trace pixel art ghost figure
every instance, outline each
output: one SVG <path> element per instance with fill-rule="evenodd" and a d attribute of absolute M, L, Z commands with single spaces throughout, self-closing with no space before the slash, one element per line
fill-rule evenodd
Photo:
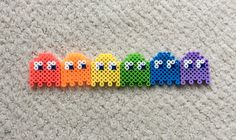
<path fill-rule="evenodd" d="M 64 87 L 66 87 L 68 83 L 70 87 L 71 86 L 75 86 L 77 84 L 80 86 L 85 85 L 83 84 L 90 85 L 91 85 L 91 64 L 91 60 L 82 54 L 78 53 L 71 53 L 67 55 L 61 63 L 61 86 Z"/>
<path fill-rule="evenodd" d="M 60 64 L 59 60 L 50 53 L 40 53 L 39 56 L 30 61 L 29 66 L 30 64 L 30 72 L 29 81 L 30 87 L 34 87 L 36 84 L 38 87 L 42 87 L 45 83 L 47 85 L 45 86 L 51 87 L 54 83 L 56 87 L 60 86 Z"/>
<path fill-rule="evenodd" d="M 147 61 L 145 59 L 141 54 L 137 53 L 135 53 L 127 55 L 125 59 L 121 63 L 121 86 L 129 85 L 130 86 L 138 85 L 140 88 L 144 83 L 146 86 L 150 86 L 150 63 Z"/>
<path fill-rule="evenodd" d="M 92 69 L 91 67 L 92 73 L 92 84 L 91 84 L 93 87 L 96 86 L 97 82 L 102 88 L 106 82 L 109 85 L 107 86 L 112 86 L 115 82 L 115 84 L 118 88 L 120 85 L 120 62 L 111 54 L 100 54 L 92 63 Z"/>
<path fill-rule="evenodd" d="M 156 56 L 155 55 L 151 61 L 150 60 L 151 72 L 151 85 L 156 85 L 154 84 L 162 85 L 166 83 L 166 84 L 170 86 L 171 85 L 174 83 L 177 85 L 180 85 L 180 62 L 169 52 L 159 52 Z"/>
<path fill-rule="evenodd" d="M 195 80 L 199 85 L 202 84 L 204 80 L 206 84 L 210 84 L 210 76 L 208 60 L 203 57 L 199 52 L 188 52 L 181 60 L 181 84 L 184 85 L 187 83 L 191 84 L 190 85 L 194 84 Z"/>

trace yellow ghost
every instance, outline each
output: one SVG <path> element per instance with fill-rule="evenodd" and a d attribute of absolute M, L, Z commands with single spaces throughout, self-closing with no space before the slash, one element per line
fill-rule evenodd
<path fill-rule="evenodd" d="M 101 87 L 103 87 L 107 82 L 108 86 L 112 86 L 115 82 L 115 84 L 118 88 L 120 85 L 120 62 L 111 54 L 100 54 L 92 63 L 92 69 L 91 67 L 92 73 L 92 84 L 90 84 L 94 87 L 98 82 Z"/>

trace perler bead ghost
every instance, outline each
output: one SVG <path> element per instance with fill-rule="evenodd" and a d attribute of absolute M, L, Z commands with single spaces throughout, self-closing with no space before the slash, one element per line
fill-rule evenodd
<path fill-rule="evenodd" d="M 140 87 L 145 84 L 146 86 L 150 86 L 150 63 L 147 61 L 145 59 L 141 54 L 137 53 L 135 53 L 127 55 L 125 59 L 121 63 L 121 86 L 129 85 L 130 86 L 138 85 Z"/>
<path fill-rule="evenodd" d="M 92 73 L 92 84 L 91 84 L 93 87 L 97 85 L 95 84 L 99 84 L 102 88 L 107 82 L 108 86 L 112 86 L 114 83 L 118 88 L 120 85 L 120 62 L 111 54 L 100 54 L 92 63 L 92 69 L 91 67 Z"/>
<path fill-rule="evenodd" d="M 177 85 L 180 85 L 180 62 L 169 52 L 159 52 L 156 56 L 155 55 L 151 61 L 150 60 L 151 72 L 151 85 L 156 85 L 154 84 L 162 85 L 166 83 L 166 84 L 170 86 L 171 85 L 174 83 Z"/>
<path fill-rule="evenodd" d="M 199 54 L 201 53 L 197 52 L 188 52 L 181 60 L 181 84 L 184 85 L 187 83 L 189 83 L 191 86 L 195 82 L 200 85 L 201 84 L 205 81 L 206 84 L 210 84 L 210 76 L 208 60 L 204 58 L 205 57 Z"/>
<path fill-rule="evenodd" d="M 56 87 L 60 86 L 60 64 L 59 60 L 50 53 L 40 53 L 39 56 L 30 61 L 29 66 L 30 64 L 30 70 L 29 81 L 30 87 L 34 87 L 36 84 L 36 86 L 41 87 L 45 84 L 47 85 L 45 86 L 51 87 L 54 83 Z"/>
<path fill-rule="evenodd" d="M 86 85 L 90 85 L 91 83 L 91 60 L 82 54 L 78 53 L 71 53 L 67 55 L 61 63 L 61 86 L 63 87 L 70 86 L 74 86 L 78 84 L 80 86 Z"/>

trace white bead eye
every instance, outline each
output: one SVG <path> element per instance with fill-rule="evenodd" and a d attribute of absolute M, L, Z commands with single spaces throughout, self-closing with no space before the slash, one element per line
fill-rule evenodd
<path fill-rule="evenodd" d="M 131 62 L 126 61 L 125 64 L 125 68 L 124 66 L 125 70 L 133 70 L 134 66 L 133 68 L 134 63 L 130 61 Z"/>
<path fill-rule="evenodd" d="M 189 68 L 189 64 L 190 66 L 193 62 L 191 59 L 187 60 L 186 58 L 184 61 L 184 67 L 185 69 Z"/>
<path fill-rule="evenodd" d="M 73 62 L 71 61 L 66 61 L 65 64 L 64 69 L 67 70 L 73 70 L 74 69 Z"/>
<path fill-rule="evenodd" d="M 77 64 L 78 62 L 78 64 L 77 68 L 80 69 L 86 69 L 86 61 L 84 60 L 78 60 Z"/>
<path fill-rule="evenodd" d="M 110 62 L 112 61 L 108 62 L 108 69 L 111 70 L 116 70 L 116 63 L 114 62 Z"/>
<path fill-rule="evenodd" d="M 201 59 L 197 59 L 196 62 L 196 66 L 198 69 L 201 68 L 202 64 L 206 63 L 205 62 L 205 60 L 203 59 L 199 60 Z"/>
<path fill-rule="evenodd" d="M 103 62 L 96 62 L 96 70 L 104 70 L 104 66 Z"/>
<path fill-rule="evenodd" d="M 159 67 L 159 66 L 163 64 L 163 61 L 161 60 L 155 60 L 154 62 L 154 66 L 157 70 Z"/>
<path fill-rule="evenodd" d="M 173 65 L 175 64 L 175 60 L 167 60 L 167 67 L 169 70 L 172 66 Z"/>
<path fill-rule="evenodd" d="M 138 70 L 145 70 L 146 68 L 146 62 L 145 61 L 139 62 L 141 61 L 137 62 L 138 66 L 137 67 Z"/>
<path fill-rule="evenodd" d="M 34 70 L 43 70 L 43 62 L 41 61 L 36 62 L 38 61 L 34 62 Z"/>

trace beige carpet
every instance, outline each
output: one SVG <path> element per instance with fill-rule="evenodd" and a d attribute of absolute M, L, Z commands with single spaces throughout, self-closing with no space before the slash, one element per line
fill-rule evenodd
<path fill-rule="evenodd" d="M 112 139 L 236 139 L 236 72 L 235 68 L 236 44 L 236 2 L 232 0 L 195 0 L 191 1 L 181 0 L 145 0 L 141 1 L 121 0 L 102 1 L 96 0 L 33 0 L 0 0 L 0 7 L 0 139 Z M 72 88 L 64 90 L 56 89 L 43 89 L 34 91 L 30 89 L 27 82 L 28 78 L 28 61 L 41 52 L 48 51 L 54 53 L 61 59 L 69 52 L 81 52 L 94 59 L 100 53 L 109 52 L 114 54 L 121 61 L 128 53 L 141 52 L 148 60 L 160 51 L 171 51 L 178 57 L 182 57 L 185 52 L 198 50 L 210 60 L 212 82 L 211 86 L 186 86 L 179 88 L 175 87 L 131 88 L 118 89 L 114 88 L 97 88 L 93 89 L 87 88 Z"/>

